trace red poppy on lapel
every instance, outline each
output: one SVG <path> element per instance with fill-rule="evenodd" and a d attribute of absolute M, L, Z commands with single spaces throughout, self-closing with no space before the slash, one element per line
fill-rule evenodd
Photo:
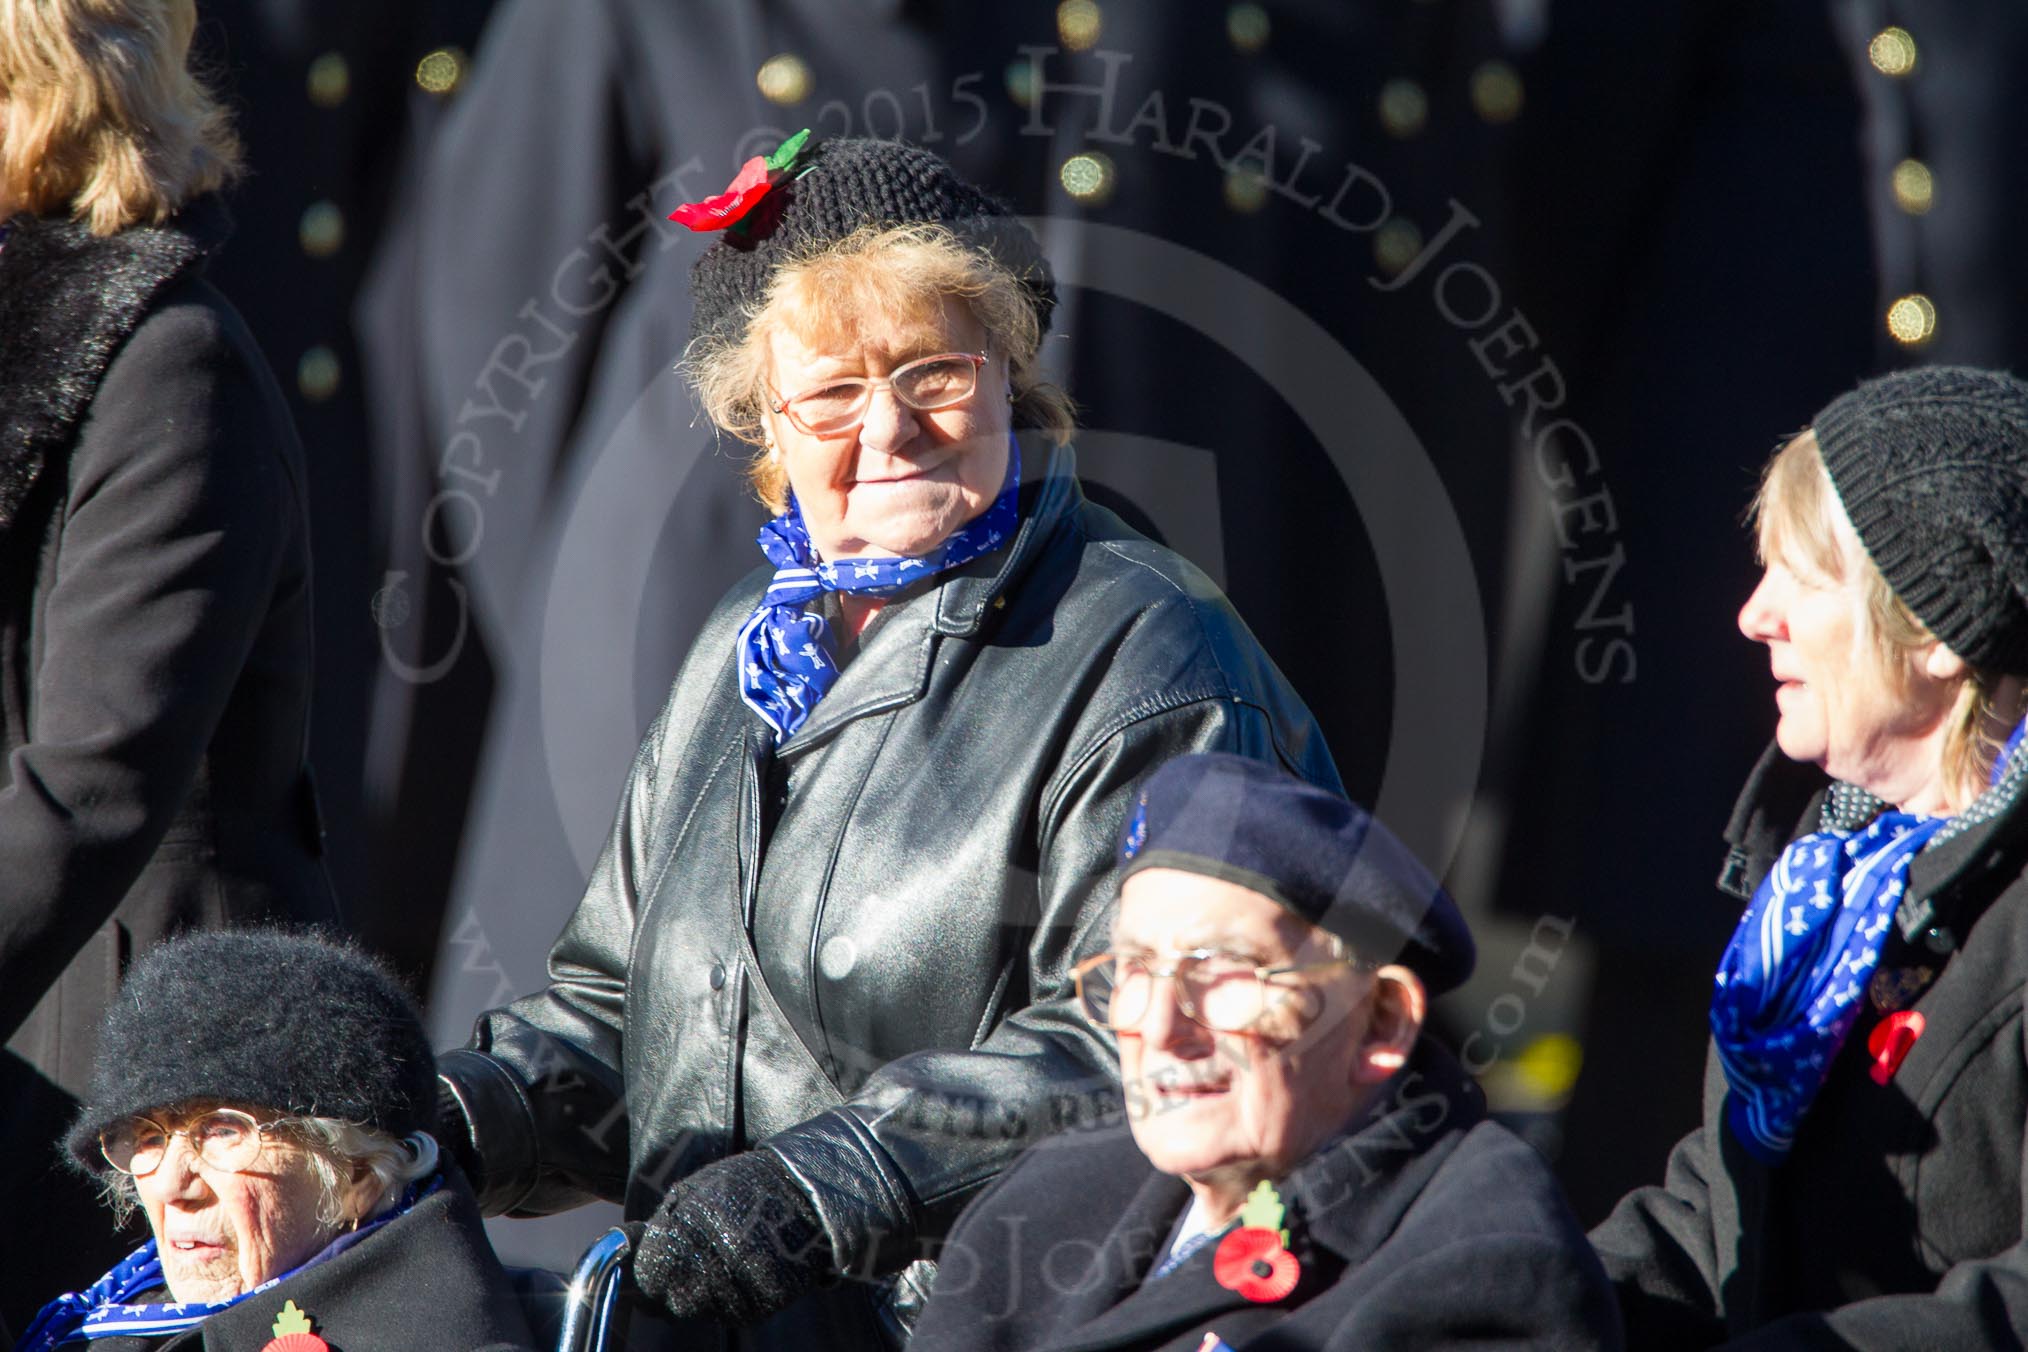
<path fill-rule="evenodd" d="M 1288 1249 L 1289 1235 L 1283 1224 L 1287 1211 L 1271 1181 L 1260 1180 L 1241 1207 L 1239 1227 L 1226 1235 L 1214 1254 L 1214 1275 L 1220 1284 L 1252 1301 L 1268 1304 L 1283 1299 L 1296 1287 L 1301 1275 L 1300 1263 Z"/>
<path fill-rule="evenodd" d="M 1890 1082 L 1904 1059 L 1924 1030 L 1926 1019 L 1920 1011 L 1901 1010 L 1885 1016 L 1868 1037 L 1868 1050 L 1875 1062 L 1869 1071 L 1875 1083 L 1884 1086 Z"/>
<path fill-rule="evenodd" d="M 1279 1232 L 1257 1227 L 1241 1227 L 1230 1232 L 1221 1241 L 1214 1255 L 1213 1269 L 1217 1282 L 1253 1302 L 1270 1303 L 1285 1299 L 1296 1286 L 1300 1276 L 1300 1265 L 1294 1255 L 1284 1248 Z"/>

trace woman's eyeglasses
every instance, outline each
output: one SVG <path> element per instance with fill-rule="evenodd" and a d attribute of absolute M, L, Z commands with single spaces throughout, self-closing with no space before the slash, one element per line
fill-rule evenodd
<path fill-rule="evenodd" d="M 130 1117 L 100 1134 L 101 1151 L 108 1163 L 121 1173 L 142 1178 L 154 1172 L 166 1157 L 172 1137 L 184 1136 L 199 1159 L 216 1171 L 237 1173 L 246 1169 L 259 1157 L 265 1134 L 277 1128 L 285 1119 L 263 1123 L 237 1109 L 214 1109 L 173 1130 L 145 1116 Z"/>
<path fill-rule="evenodd" d="M 1349 957 L 1295 965 L 1265 966 L 1217 950 L 1201 949 L 1172 955 L 1167 963 L 1157 963 L 1151 955 L 1135 953 L 1102 953 L 1080 963 L 1073 972 L 1081 1008 L 1091 1021 L 1116 1032 L 1131 1032 L 1140 1026 L 1152 1005 L 1156 983 L 1164 978 L 1173 981 L 1179 1010 L 1190 1020 L 1212 1031 L 1234 1033 L 1251 1030 L 1291 992 L 1281 978 L 1308 971 L 1360 963 Z"/>
<path fill-rule="evenodd" d="M 887 386 L 901 403 L 917 412 L 934 412 L 961 404 L 976 392 L 979 371 L 989 359 L 983 354 L 952 353 L 928 356 L 903 364 L 886 377 L 849 377 L 836 379 L 775 402 L 773 412 L 784 415 L 805 434 L 821 436 L 847 431 L 862 422 L 875 387 Z"/>

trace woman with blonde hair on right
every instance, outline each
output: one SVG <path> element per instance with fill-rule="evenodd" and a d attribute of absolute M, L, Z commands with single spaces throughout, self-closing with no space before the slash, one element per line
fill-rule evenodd
<path fill-rule="evenodd" d="M 1998 371 L 1933 367 L 1881 377 L 1832 402 L 1769 465 L 1755 508 L 1765 575 L 1738 616 L 1742 633 L 1769 648 L 1778 717 L 1774 745 L 1757 767 L 1727 832 L 1733 847 L 1720 884 L 1749 903 L 1715 978 L 1703 1124 L 1672 1153 L 1664 1185 L 1632 1192 L 1591 1237 L 1617 1287 L 1632 1347 L 2018 1348 L 2028 1323 L 2023 1154 L 2028 1095 L 2023 1009 L 2028 970 L 2028 759 L 2019 753 L 2028 660 L 2028 383 Z"/>
<path fill-rule="evenodd" d="M 0 1268 L 0 1323 L 19 1332 L 44 1299 L 99 1274 L 133 1242 L 112 1232 L 90 1186 L 65 1170 L 55 1149 L 89 1077 L 101 1017 L 128 964 L 171 933 L 276 918 L 327 924 L 336 920 L 304 750 L 311 682 L 310 569 L 300 449 L 282 396 L 239 315 L 200 275 L 230 227 L 215 194 L 236 176 L 239 151 L 221 106 L 189 69 L 194 0 L 0 0 L 0 1040 L 0 1211 L 16 1224 Z"/>

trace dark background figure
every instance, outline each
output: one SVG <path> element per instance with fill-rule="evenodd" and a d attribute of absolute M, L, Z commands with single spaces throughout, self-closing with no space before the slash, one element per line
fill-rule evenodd
<path fill-rule="evenodd" d="M 278 375 L 305 448 L 313 549 L 317 689 L 313 707 L 312 756 L 327 825 L 331 872 L 355 929 L 411 976 L 426 977 L 434 947 L 417 947 L 411 917 L 367 888 L 367 854 L 360 789 L 367 725 L 367 695 L 381 658 L 370 599 L 378 585 L 372 531 L 380 491 L 373 480 L 366 392 L 352 311 L 366 269 L 395 208 L 409 148 L 425 144 L 455 97 L 491 0 L 377 0 L 335 7 L 302 0 L 200 0 L 199 60 L 213 73 L 241 129 L 250 171 L 231 196 L 237 232 L 214 269 Z"/>
<path fill-rule="evenodd" d="M 1584 1069 L 1564 1119 L 1564 1180 L 1588 1223 L 1655 1170 L 1695 1113 L 1713 965 L 1737 916 L 1737 903 L 1709 885 L 1721 864 L 1728 789 L 1754 762 L 1769 732 L 1746 695 L 1765 674 L 1765 656 L 1740 638 L 1731 619 L 1754 579 L 1751 544 L 1738 525 L 1768 447 L 1869 368 L 1874 356 L 1873 279 L 1859 161 L 1860 111 L 1821 3 L 1622 6 L 1573 0 L 1551 7 L 1546 37 L 1522 65 L 1532 97 L 1512 159 L 1516 276 L 1532 319 L 1569 379 L 1568 413 L 1598 453 L 1553 451 L 1571 464 L 1549 540 L 1560 561 L 1537 626 L 1551 636 L 1513 735 L 1501 905 L 1571 915 L 1599 947 L 1582 1033 Z M 1565 634 L 1631 645 L 1606 677 L 1556 650 Z M 1603 512 L 1617 521 L 1617 536 L 1586 533 Z"/>
<path fill-rule="evenodd" d="M 1958 0 L 1917 4 L 1879 0 L 1833 0 L 1829 7 L 1838 45 L 1862 106 L 1862 185 L 1876 260 L 1877 366 L 1969 362 L 2021 371 L 2028 363 L 2028 283 L 2021 278 L 2016 223 L 2028 209 L 2028 184 L 2017 171 L 2028 136 L 2028 112 L 2015 92 L 2014 76 L 2028 56 L 2028 16 L 2017 7 L 1990 8 Z"/>

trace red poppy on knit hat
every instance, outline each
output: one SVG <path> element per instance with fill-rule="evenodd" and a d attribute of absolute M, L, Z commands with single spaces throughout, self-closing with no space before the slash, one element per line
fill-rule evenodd
<path fill-rule="evenodd" d="M 746 162 L 725 191 L 697 202 L 680 204 L 668 217 L 699 233 L 739 227 L 771 189 L 793 172 L 796 160 L 809 141 L 812 132 L 806 128 L 786 140 L 769 156 L 754 156 Z"/>

